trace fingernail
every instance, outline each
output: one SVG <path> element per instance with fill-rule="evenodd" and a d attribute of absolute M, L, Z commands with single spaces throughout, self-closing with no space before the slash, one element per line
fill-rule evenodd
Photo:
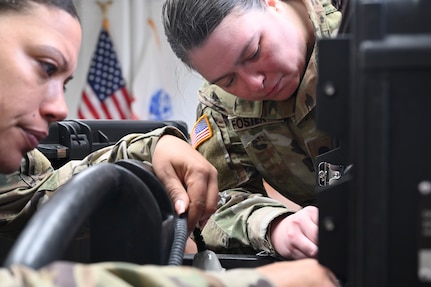
<path fill-rule="evenodd" d="M 175 210 L 177 211 L 178 215 L 183 215 L 181 214 L 185 213 L 185 205 L 183 200 L 180 199 L 175 202 Z"/>

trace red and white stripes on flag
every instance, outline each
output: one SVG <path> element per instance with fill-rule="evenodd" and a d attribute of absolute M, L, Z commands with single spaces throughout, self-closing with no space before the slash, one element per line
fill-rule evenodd
<path fill-rule="evenodd" d="M 126 87 L 118 60 L 109 34 L 103 26 L 99 35 L 97 46 L 92 59 L 85 86 L 83 90 L 81 102 L 78 108 L 78 117 L 82 119 L 130 119 L 133 117 L 131 105 L 133 100 Z"/>

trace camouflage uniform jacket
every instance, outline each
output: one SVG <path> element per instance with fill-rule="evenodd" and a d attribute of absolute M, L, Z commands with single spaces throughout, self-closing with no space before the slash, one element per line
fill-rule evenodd
<path fill-rule="evenodd" d="M 57 262 L 37 271 L 26 268 L 22 266 L 13 266 L 9 269 L 0 269 L 0 278 L 1 286 L 20 287 L 40 286 L 49 287 L 59 286 L 70 287 L 88 287 L 103 286 L 128 287 L 132 286 L 139 287 L 157 287 L 161 286 L 166 287 L 205 287 L 209 286 L 218 287 L 228 286 L 243 287 L 270 287 L 274 285 L 253 269 L 243 269 L 229 270 L 225 272 L 204 272 L 196 268 L 181 266 L 161 266 L 147 265 L 143 266 L 127 263 L 100 263 L 87 265 L 62 262 Z"/>
<path fill-rule="evenodd" d="M 36 149 L 26 154 L 22 161 L 20 170 L 14 173 L 6 175 L 0 173 L 0 237 L 9 237 L 14 238 L 22 229 L 24 225 L 38 207 L 49 199 L 58 187 L 65 183 L 75 174 L 90 166 L 103 162 L 114 162 L 121 159 L 131 158 L 151 162 L 151 158 L 158 139 L 161 135 L 170 134 L 186 139 L 180 131 L 173 127 L 165 127 L 143 134 L 131 134 L 124 137 L 116 143 L 116 145 L 101 149 L 92 153 L 82 160 L 74 160 L 67 163 L 57 170 L 53 169 L 48 159 L 40 152 Z"/>
<path fill-rule="evenodd" d="M 273 286 L 264 276 L 251 269 L 240 269 L 223 272 L 204 272 L 196 268 L 181 266 L 157 266 L 149 265 L 141 266 L 129 263 L 117 262 L 112 262 L 92 264 L 79 264 L 68 262 L 57 262 L 37 271 L 21 266 L 0 269 L 0 278 L 1 286 L 68 286 L 72 287 L 97 286 L 158 286 L 175 287 L 184 286 L 197 287 L 212 286 L 216 287 L 229 286 L 247 287 L 252 286 L 268 287 Z M 150 162 L 158 139 L 161 135 L 170 134 L 186 139 L 178 129 L 171 127 L 165 127 L 146 134 L 132 134 L 124 137 L 114 146 L 102 149 L 91 154 L 81 161 L 72 161 L 57 170 L 53 170 L 49 161 L 37 150 L 30 151 L 23 160 L 20 171 L 9 175 L 0 174 L 0 236 L 7 237 L 13 237 L 17 235 L 29 218 L 37 209 L 41 205 L 53 195 L 56 189 L 77 173 L 92 165 L 104 162 L 114 162 L 119 159 L 132 158 Z"/>
<path fill-rule="evenodd" d="M 317 53 L 315 46 L 305 73 L 296 94 L 287 100 L 279 102 L 273 101 L 247 101 L 225 92 L 215 85 L 204 84 L 199 92 L 198 119 L 192 130 L 192 143 L 217 169 L 219 173 L 220 203 L 220 207 L 208 222 L 202 233 L 206 242 L 213 250 L 226 252 L 263 251 L 273 254 L 274 251 L 268 237 L 267 232 L 270 222 L 277 217 L 292 212 L 283 205 L 267 197 L 262 182 L 263 178 L 282 195 L 302 206 L 314 203 L 315 197 L 314 193 L 315 177 L 314 160 L 317 155 L 331 148 L 331 138 L 315 129 L 315 100 Z M 309 12 L 309 16 L 314 26 L 317 38 L 328 37 L 336 34 L 341 20 L 341 13 L 326 0 L 304 0 Z M 209 133 L 201 132 L 208 126 Z"/>

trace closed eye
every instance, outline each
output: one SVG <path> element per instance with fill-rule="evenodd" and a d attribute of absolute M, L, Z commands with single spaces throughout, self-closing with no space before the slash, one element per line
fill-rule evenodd
<path fill-rule="evenodd" d="M 260 56 L 261 52 L 261 50 L 260 45 L 258 45 L 256 50 L 247 58 L 245 59 L 244 63 L 253 62 L 258 60 Z M 222 85 L 223 87 L 228 88 L 232 87 L 234 85 L 236 77 L 234 75 L 227 77 L 222 81 L 224 82 Z"/>
<path fill-rule="evenodd" d="M 254 61 L 258 59 L 260 55 L 261 51 L 260 45 L 259 44 L 256 50 L 246 61 Z"/>
<path fill-rule="evenodd" d="M 234 84 L 235 80 L 235 76 L 233 75 L 230 76 L 225 78 L 219 83 L 219 86 L 221 86 L 225 88 L 229 88 L 230 87 Z"/>

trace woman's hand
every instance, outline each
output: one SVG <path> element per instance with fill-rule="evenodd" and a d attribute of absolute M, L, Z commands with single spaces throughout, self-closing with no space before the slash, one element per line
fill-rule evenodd
<path fill-rule="evenodd" d="M 214 213 L 217 207 L 218 195 L 217 170 L 198 152 L 192 148 L 190 144 L 181 139 L 171 135 L 164 135 L 159 139 L 154 152 L 152 161 L 153 169 L 156 175 L 164 185 L 173 203 L 177 213 L 181 214 L 187 211 L 188 221 L 188 229 L 190 233 L 198 222 L 203 223 Z"/>
<path fill-rule="evenodd" d="M 313 206 L 308 206 L 289 216 L 276 219 L 271 225 L 270 236 L 272 244 L 276 251 L 282 256 L 286 258 L 291 258 L 295 259 L 311 257 L 316 257 L 318 252 L 317 242 L 318 238 L 318 209 Z"/>
<path fill-rule="evenodd" d="M 269 264 L 257 268 L 256 270 L 264 275 L 277 287 L 339 287 L 340 285 L 334 274 L 330 270 L 319 264 L 317 260 L 313 259 L 302 259 L 300 260 L 286 261 Z"/>

